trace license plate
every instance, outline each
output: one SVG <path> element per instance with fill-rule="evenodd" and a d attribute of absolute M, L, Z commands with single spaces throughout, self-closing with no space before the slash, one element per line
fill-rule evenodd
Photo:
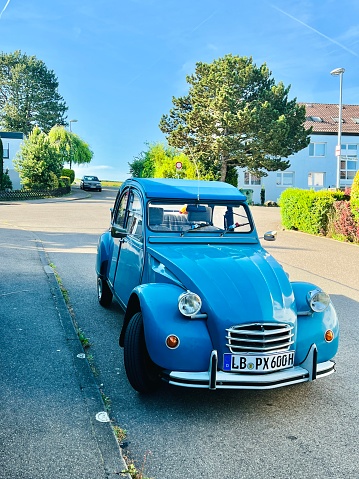
<path fill-rule="evenodd" d="M 272 372 L 294 366 L 294 351 L 288 351 L 279 353 L 261 354 L 250 353 L 244 354 L 236 354 L 224 353 L 224 365 L 223 367 L 224 371 L 254 373 L 261 373 Z"/>

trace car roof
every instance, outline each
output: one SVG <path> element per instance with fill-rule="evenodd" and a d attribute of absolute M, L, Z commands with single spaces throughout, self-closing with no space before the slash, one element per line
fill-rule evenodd
<path fill-rule="evenodd" d="M 160 199 L 158 198 L 179 199 L 220 200 L 242 201 L 246 201 L 246 196 L 233 186 L 223 182 L 217 181 L 211 181 L 179 179 L 155 178 L 131 178 L 121 186 L 124 187 L 129 184 L 136 185 L 142 189 L 147 198 Z"/>

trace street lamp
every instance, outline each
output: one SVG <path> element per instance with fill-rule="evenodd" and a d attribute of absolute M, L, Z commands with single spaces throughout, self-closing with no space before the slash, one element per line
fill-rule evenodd
<path fill-rule="evenodd" d="M 339 114 L 338 137 L 338 144 L 336 149 L 337 163 L 336 186 L 338 190 L 340 187 L 340 171 L 341 149 L 341 144 L 342 122 L 342 86 L 343 74 L 346 70 L 343 68 L 338 68 L 331 71 L 331 75 L 335 76 L 339 76 L 340 82 L 339 108 Z"/>
<path fill-rule="evenodd" d="M 71 171 L 72 163 L 72 139 L 70 134 L 70 158 L 69 165 Z M 73 119 L 69 121 L 69 127 L 70 133 L 72 132 L 71 125 L 71 124 L 76 122 L 79 120 L 75 119 Z"/>

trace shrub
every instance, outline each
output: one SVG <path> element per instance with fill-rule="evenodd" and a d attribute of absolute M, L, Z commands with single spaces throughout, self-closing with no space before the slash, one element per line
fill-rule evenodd
<path fill-rule="evenodd" d="M 260 196 L 260 200 L 262 207 L 265 203 L 265 189 L 263 185 L 261 188 Z"/>
<path fill-rule="evenodd" d="M 61 176 L 59 179 L 59 186 L 61 187 L 65 187 L 70 186 L 71 182 L 70 183 L 70 178 L 67 176 Z"/>
<path fill-rule="evenodd" d="M 334 205 L 336 213 L 336 216 L 334 220 L 334 236 L 338 236 L 342 239 L 346 239 L 351 242 L 359 242 L 359 226 L 355 220 L 353 213 L 352 215 L 351 205 L 349 201 L 336 201 Z"/>
<path fill-rule="evenodd" d="M 329 227 L 330 219 L 333 215 L 334 209 L 334 202 L 337 200 L 343 200 L 345 196 L 343 192 L 338 191 L 332 192 L 326 190 L 322 190 L 317 192 L 313 190 L 304 190 L 293 188 L 288 188 L 280 195 L 280 200 L 282 223 L 285 228 L 298 230 L 313 234 L 321 234 L 326 235 Z"/>
<path fill-rule="evenodd" d="M 293 188 L 287 188 L 280 196 L 279 202 L 281 209 L 282 223 L 285 228 L 304 231 L 313 233 L 310 221 L 310 211 L 313 201 L 315 193 L 313 190 L 304 190 Z"/>
<path fill-rule="evenodd" d="M 13 187 L 12 182 L 7 171 L 4 173 L 3 173 L 1 181 L 1 190 L 12 190 Z M 1 175 L 1 171 L 0 173 Z"/>
<path fill-rule="evenodd" d="M 70 181 L 70 185 L 71 184 L 74 182 L 75 178 L 75 171 L 71 169 L 67 169 L 63 168 L 61 173 L 61 177 L 68 177 Z"/>
<path fill-rule="evenodd" d="M 353 183 L 351 188 L 350 205 L 351 211 L 357 224 L 359 224 L 359 170 L 358 170 L 354 178 Z"/>

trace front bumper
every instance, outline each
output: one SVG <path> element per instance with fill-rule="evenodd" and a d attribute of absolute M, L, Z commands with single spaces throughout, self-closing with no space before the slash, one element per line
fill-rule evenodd
<path fill-rule="evenodd" d="M 318 378 L 329 375 L 335 371 L 335 362 L 331 360 L 317 364 L 317 349 L 314 343 L 310 349 L 306 358 L 301 365 L 266 374 L 249 374 L 217 371 L 218 362 L 217 351 L 212 351 L 208 372 L 190 372 L 168 371 L 163 371 L 163 379 L 170 384 L 184 387 L 216 389 L 249 389 L 257 390 L 272 389 L 297 384 L 303 382 L 312 381 Z"/>

